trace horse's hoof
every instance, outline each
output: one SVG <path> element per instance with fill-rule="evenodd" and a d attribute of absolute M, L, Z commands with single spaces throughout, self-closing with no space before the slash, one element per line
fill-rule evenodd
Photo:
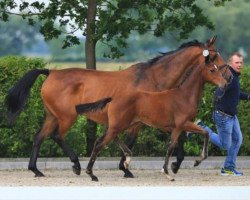
<path fill-rule="evenodd" d="M 195 160 L 194 167 L 198 166 L 201 162 L 202 161 Z"/>
<path fill-rule="evenodd" d="M 176 164 L 176 162 L 172 162 L 171 167 L 172 172 L 175 174 L 178 172 L 179 168 Z"/>
<path fill-rule="evenodd" d="M 81 166 L 80 168 L 77 166 L 72 166 L 73 171 L 76 175 L 80 175 L 81 173 Z"/>
<path fill-rule="evenodd" d="M 125 168 L 123 164 L 120 164 L 119 167 L 119 169 L 123 171 L 124 173 L 124 177 L 127 178 L 134 178 L 134 176 L 129 170 Z"/>
<path fill-rule="evenodd" d="M 127 170 L 124 175 L 125 178 L 134 178 L 134 175 L 128 170 Z"/>
<path fill-rule="evenodd" d="M 35 177 L 45 177 L 45 175 L 41 172 L 37 172 L 35 175 Z"/>
<path fill-rule="evenodd" d="M 170 182 L 171 181 L 175 181 L 175 179 L 171 176 L 168 174 L 166 174 L 166 175 Z"/>
<path fill-rule="evenodd" d="M 98 182 L 99 181 L 97 177 L 93 175 L 92 174 L 91 180 L 92 178 L 92 181 Z"/>

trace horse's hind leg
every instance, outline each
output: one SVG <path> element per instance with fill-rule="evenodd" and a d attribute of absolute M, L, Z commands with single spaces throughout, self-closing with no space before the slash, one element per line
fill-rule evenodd
<path fill-rule="evenodd" d="M 37 164 L 36 166 L 37 160 L 37 159 L 40 147 L 45 137 L 52 133 L 56 128 L 57 126 L 57 122 L 55 117 L 49 114 L 46 117 L 46 119 L 40 131 L 39 130 L 35 136 L 33 145 L 30 159 L 28 167 L 28 169 L 34 172 L 35 173 L 35 177 L 41 177 L 45 175 L 37 169 Z"/>
<path fill-rule="evenodd" d="M 177 149 L 176 154 L 176 160 L 177 158 L 176 162 L 172 162 L 171 167 L 172 172 L 176 174 L 178 171 L 184 158 L 185 151 L 184 150 L 184 144 L 186 140 L 186 136 L 185 132 L 182 132 L 182 133 L 179 138 L 178 141 Z"/>
<path fill-rule="evenodd" d="M 78 175 L 80 175 L 81 171 L 81 168 L 78 157 L 77 156 L 68 145 L 62 137 L 61 138 L 58 132 L 58 129 L 56 129 L 54 133 L 51 136 L 51 137 L 63 150 L 66 155 L 69 156 L 70 160 L 75 164 L 72 167 L 74 173 Z"/>

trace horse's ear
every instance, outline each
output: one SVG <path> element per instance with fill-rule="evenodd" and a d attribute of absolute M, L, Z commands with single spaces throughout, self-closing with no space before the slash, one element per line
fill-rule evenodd
<path fill-rule="evenodd" d="M 208 39 L 205 45 L 208 47 L 212 46 L 215 42 L 217 37 L 216 35 L 212 37 L 213 38 Z"/>

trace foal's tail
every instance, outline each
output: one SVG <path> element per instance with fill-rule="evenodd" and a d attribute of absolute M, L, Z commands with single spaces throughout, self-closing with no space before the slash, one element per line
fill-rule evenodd
<path fill-rule="evenodd" d="M 101 100 L 91 103 L 82 104 L 76 105 L 76 110 L 77 114 L 83 114 L 87 112 L 94 112 L 98 110 L 103 109 L 108 103 L 112 101 L 112 98 L 108 97 L 109 98 L 105 98 Z"/>
<path fill-rule="evenodd" d="M 13 87 L 9 90 L 5 100 L 8 112 L 7 116 L 9 123 L 13 123 L 15 119 L 20 113 L 25 105 L 26 102 L 28 98 L 30 91 L 31 88 L 34 83 L 39 75 L 42 74 L 48 76 L 49 74 L 49 70 L 47 69 L 33 69 L 26 73 Z"/>

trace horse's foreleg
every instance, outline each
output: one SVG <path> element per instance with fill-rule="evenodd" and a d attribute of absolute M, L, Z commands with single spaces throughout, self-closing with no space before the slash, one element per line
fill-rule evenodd
<path fill-rule="evenodd" d="M 194 167 L 198 166 L 200 163 L 208 157 L 208 145 L 209 137 L 208 132 L 203 129 L 199 126 L 195 124 L 194 123 L 189 121 L 188 123 L 187 121 L 184 127 L 186 131 L 194 132 L 200 134 L 204 136 L 204 141 L 202 153 L 201 152 L 200 159 L 199 157 L 196 161 L 195 159 Z"/>
<path fill-rule="evenodd" d="M 180 133 L 181 132 L 177 129 L 174 129 L 171 134 L 171 139 L 170 144 L 167 150 L 167 153 L 165 158 L 165 162 L 163 168 L 164 171 L 167 176 L 167 177 L 170 181 L 174 181 L 174 178 L 171 177 L 168 172 L 168 166 L 169 160 L 171 156 L 172 155 L 178 140 Z"/>
<path fill-rule="evenodd" d="M 51 136 L 51 137 L 63 150 L 66 155 L 69 156 L 70 160 L 75 164 L 72 167 L 74 173 L 78 175 L 80 175 L 81 171 L 81 168 L 79 160 L 77 156 L 73 151 L 68 145 L 65 141 L 64 139 L 59 136 L 58 129 L 56 129 L 54 133 Z"/>
<path fill-rule="evenodd" d="M 133 174 L 128 170 L 130 169 L 128 169 L 131 158 L 130 158 L 132 155 L 132 153 L 129 147 L 125 145 L 122 141 L 117 138 L 116 137 L 115 141 L 120 147 L 123 153 L 123 155 L 119 165 L 119 169 L 124 171 L 124 177 L 129 178 L 134 178 Z M 135 141 L 135 138 L 133 138 L 133 141 Z M 123 162 L 121 165 L 122 160 Z"/>
<path fill-rule="evenodd" d="M 170 144 L 167 150 L 167 153 L 165 158 L 165 162 L 163 168 L 164 173 L 168 176 L 167 177 L 170 181 L 174 181 L 174 178 L 170 176 L 168 170 L 168 166 L 169 160 L 173 152 L 176 145 L 176 143 L 174 143 L 170 142 Z"/>
<path fill-rule="evenodd" d="M 184 151 L 184 144 L 186 140 L 186 137 L 185 132 L 182 132 L 182 133 L 179 138 L 178 141 L 176 156 L 176 162 L 172 162 L 171 167 L 172 172 L 176 174 L 178 171 L 180 167 L 182 162 L 184 159 L 185 152 Z"/>
<path fill-rule="evenodd" d="M 204 142 L 202 152 L 200 158 L 195 161 L 194 166 L 195 167 L 197 166 L 204 160 L 208 157 L 208 145 L 209 137 L 207 132 L 205 132 L 206 134 L 204 136 Z"/>

